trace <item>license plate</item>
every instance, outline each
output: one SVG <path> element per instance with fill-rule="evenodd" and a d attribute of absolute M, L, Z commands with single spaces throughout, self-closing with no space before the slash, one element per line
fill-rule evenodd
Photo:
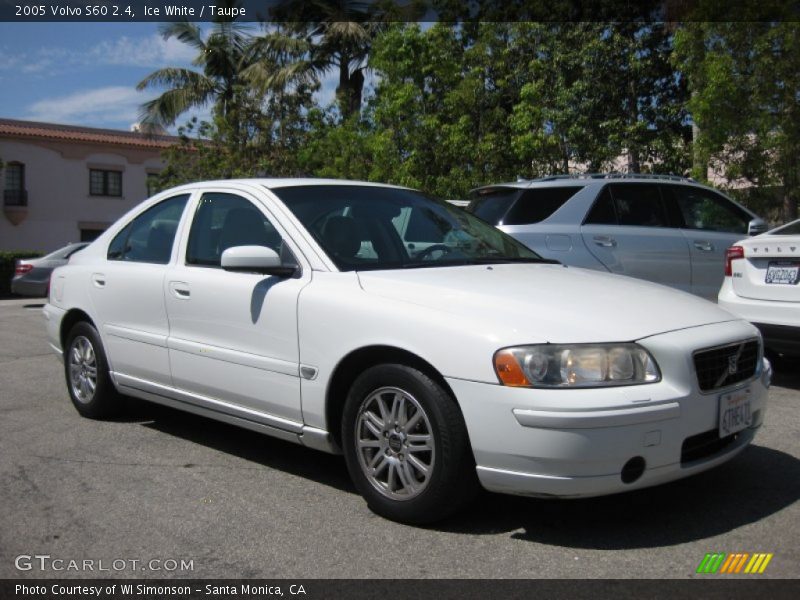
<path fill-rule="evenodd" d="M 751 390 L 747 388 L 721 395 L 719 405 L 719 436 L 722 438 L 742 430 L 752 425 L 751 399 Z"/>
<path fill-rule="evenodd" d="M 776 284 L 793 285 L 797 283 L 800 272 L 800 263 L 786 262 L 770 262 L 766 274 L 765 283 L 770 284 Z"/>

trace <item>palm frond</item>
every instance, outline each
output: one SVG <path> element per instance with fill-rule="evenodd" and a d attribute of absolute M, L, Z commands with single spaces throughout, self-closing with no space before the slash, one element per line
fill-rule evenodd
<path fill-rule="evenodd" d="M 186 88 L 202 89 L 213 88 L 214 84 L 213 80 L 198 72 L 189 69 L 168 67 L 157 70 L 147 76 L 137 84 L 136 89 L 140 91 L 152 87 L 163 87 Z"/>

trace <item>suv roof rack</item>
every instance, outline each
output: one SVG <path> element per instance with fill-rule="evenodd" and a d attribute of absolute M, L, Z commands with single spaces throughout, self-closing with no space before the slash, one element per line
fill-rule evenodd
<path fill-rule="evenodd" d="M 697 183 L 693 178 L 670 174 L 655 174 L 629 173 L 611 172 L 609 173 L 592 173 L 552 175 L 536 179 L 522 180 L 523 181 L 537 181 L 541 182 L 565 179 L 642 179 L 665 180 L 688 182 Z"/>

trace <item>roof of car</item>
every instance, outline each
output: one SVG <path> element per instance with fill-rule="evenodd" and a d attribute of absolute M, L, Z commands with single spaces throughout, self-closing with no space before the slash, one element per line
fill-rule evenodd
<path fill-rule="evenodd" d="M 686 177 L 668 174 L 615 173 L 584 173 L 586 174 L 553 175 L 535 179 L 525 179 L 521 178 L 515 181 L 481 186 L 470 191 L 472 192 L 500 188 L 516 188 L 523 189 L 533 187 L 556 187 L 573 184 L 585 184 L 599 181 L 622 180 L 633 182 L 669 181 L 673 182 L 700 185 L 696 180 Z"/>
<path fill-rule="evenodd" d="M 197 182 L 188 186 L 206 186 L 216 184 L 231 184 L 260 185 L 270 189 L 275 189 L 287 187 L 324 185 L 354 185 L 393 188 L 397 188 L 410 189 L 402 186 L 380 183 L 353 180 L 322 178 L 305 177 L 301 178 L 248 178 L 236 179 L 214 180 Z"/>

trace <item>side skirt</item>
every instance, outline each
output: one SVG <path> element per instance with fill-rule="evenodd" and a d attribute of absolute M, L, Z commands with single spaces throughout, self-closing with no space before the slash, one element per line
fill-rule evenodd
<path fill-rule="evenodd" d="M 242 408 L 229 403 L 119 373 L 111 372 L 110 374 L 120 393 L 233 425 L 332 454 L 341 454 L 341 450 L 337 446 L 329 432 L 297 422 Z"/>

